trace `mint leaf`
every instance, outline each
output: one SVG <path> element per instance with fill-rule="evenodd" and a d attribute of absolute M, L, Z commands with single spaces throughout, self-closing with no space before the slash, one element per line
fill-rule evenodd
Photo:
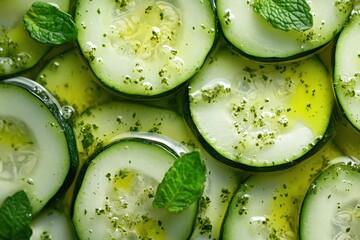
<path fill-rule="evenodd" d="M 29 240 L 32 234 L 32 230 L 29 226 L 32 218 L 32 208 L 29 200 L 26 193 L 24 191 L 20 191 L 11 196 L 6 198 L 0 208 L 0 240 Z"/>
<path fill-rule="evenodd" d="M 34 2 L 23 18 L 26 30 L 27 30 L 32 38 L 41 43 L 60 44 L 76 39 L 77 35 L 76 27 L 71 15 L 67 13 L 62 11 L 55 6 L 45 2 Z"/>
<path fill-rule="evenodd" d="M 158 208 L 165 208 L 171 212 L 180 212 L 197 200 L 200 196 L 204 187 L 206 176 L 206 170 L 205 166 L 201 160 L 199 152 L 193 152 L 184 155 L 175 161 L 174 165 L 168 170 L 159 186 L 158 186 L 153 203 L 153 207 Z"/>
<path fill-rule="evenodd" d="M 274 27 L 285 31 L 294 30 L 299 31 L 303 31 L 307 30 L 311 28 L 313 24 L 313 20 L 312 16 L 310 12 L 310 7 L 306 0 L 255 0 L 252 5 L 254 11 L 262 16 L 266 20 Z"/>

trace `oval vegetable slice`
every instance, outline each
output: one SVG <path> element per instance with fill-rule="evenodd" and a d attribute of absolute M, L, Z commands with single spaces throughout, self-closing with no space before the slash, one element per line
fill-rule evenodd
<path fill-rule="evenodd" d="M 58 192 L 68 187 L 73 179 L 78 163 L 75 139 L 70 124 L 64 119 L 56 101 L 46 90 L 36 83 L 30 80 L 22 78 L 4 80 L 0 85 L 0 184 L 1 188 L 0 201 L 16 192 L 20 190 L 25 190 L 29 198 L 34 214 L 38 213 Z"/>
<path fill-rule="evenodd" d="M 94 72 L 105 86 L 125 95 L 138 96 L 157 96 L 170 91 L 186 81 L 199 70 L 212 47 L 215 39 L 215 14 L 210 0 L 196 1 L 191 0 L 163 1 L 152 0 L 92 1 L 82 0 L 77 2 L 76 15 L 76 22 L 78 29 L 78 41 L 81 49 Z"/>
<path fill-rule="evenodd" d="M 69 218 L 63 211 L 58 209 L 54 207 L 48 207 L 42 211 L 35 219 L 33 219 L 30 226 L 32 230 L 32 234 L 30 240 L 60 239 L 75 240 L 75 234 Z"/>
<path fill-rule="evenodd" d="M 131 238 L 148 239 L 187 239 L 191 233 L 197 210 L 197 204 L 194 203 L 182 211 L 176 213 L 153 207 L 152 205 L 156 191 L 165 174 L 178 158 L 180 153 L 161 143 L 139 138 L 125 139 L 113 143 L 103 149 L 90 160 L 84 169 L 84 175 L 81 181 L 79 190 L 75 198 L 73 220 L 76 231 L 80 239 L 127 239 Z"/>
<path fill-rule="evenodd" d="M 322 0 L 316 1 L 265 1 L 258 0 L 244 1 L 216 0 L 217 13 L 224 35 L 229 42 L 243 53 L 248 56 L 266 61 L 275 61 L 294 58 L 305 55 L 313 51 L 331 41 L 334 37 L 343 27 L 352 11 L 353 1 Z M 307 11 L 300 2 L 307 2 L 310 8 L 309 12 L 312 17 L 312 26 L 310 29 L 297 31 L 292 29 L 286 31 L 273 27 L 270 23 L 276 23 L 280 25 L 285 18 L 279 14 L 285 11 L 290 25 L 296 25 L 296 21 L 301 22 L 307 20 L 305 12 Z M 254 11 L 254 4 L 260 5 L 265 15 L 272 20 L 267 21 Z M 276 5 L 281 9 L 273 9 Z"/>
<path fill-rule="evenodd" d="M 13 0 L 11 1 L 2 1 L 0 11 L 0 79 L 12 74 L 18 73 L 32 67 L 44 56 L 46 52 L 50 50 L 51 45 L 47 44 L 42 44 L 32 39 L 27 31 L 25 30 L 22 18 L 35 0 L 27 1 Z M 70 0 L 44 0 L 41 2 L 52 2 L 52 4 L 56 4 L 61 10 L 68 12 Z"/>
<path fill-rule="evenodd" d="M 317 149 L 316 145 L 327 139 L 332 113 L 333 96 L 330 79 L 326 68 L 318 58 L 314 58 L 285 64 L 264 64 L 252 61 L 235 54 L 227 48 L 222 48 L 209 59 L 201 72 L 194 77 L 189 85 L 189 102 L 186 116 L 189 123 L 202 141 L 205 147 L 219 159 L 233 166 L 253 171 L 280 169 L 294 164 Z"/>
<path fill-rule="evenodd" d="M 359 57 L 360 49 L 360 44 L 354 44 L 360 37 L 360 14 L 353 14 L 350 21 L 343 31 L 342 31 L 336 44 L 334 72 L 334 86 L 336 95 L 341 108 L 347 118 L 356 129 L 360 130 L 360 112 L 359 108 L 360 100 L 360 55 Z"/>
<path fill-rule="evenodd" d="M 333 143 L 329 142 L 321 151 L 307 160 L 290 169 L 275 172 L 265 173 L 255 173 L 242 183 L 233 198 L 227 212 L 222 229 L 222 240 L 249 239 L 253 240 L 274 239 L 282 239 L 293 240 L 298 239 L 299 223 L 299 215 L 302 202 L 311 183 L 317 174 L 319 174 L 327 163 L 328 159 L 332 159 L 336 158 L 342 154 Z M 323 231 L 321 227 L 318 227 L 319 231 Z M 331 238 L 319 238 L 318 239 L 333 239 Z M 318 214 L 320 218 L 323 215 Z"/>
<path fill-rule="evenodd" d="M 360 172 L 358 159 L 355 163 L 350 157 L 341 157 L 337 162 L 327 167 L 313 182 L 308 191 L 303 204 L 300 217 L 300 238 L 305 240 L 328 239 L 360 239 L 360 200 L 359 196 L 360 188 Z"/>
<path fill-rule="evenodd" d="M 178 114 L 170 110 L 143 104 L 116 101 L 112 101 L 87 110 L 76 120 L 75 129 L 80 157 L 84 160 L 97 151 L 120 137 L 137 135 L 147 133 L 156 133 L 178 142 L 185 146 L 190 150 L 194 151 L 196 150 L 200 151 L 208 172 L 206 184 L 202 198 L 200 202 L 200 208 L 196 220 L 193 233 L 189 239 L 210 239 L 219 237 L 221 224 L 227 208 L 233 194 L 237 188 L 240 181 L 247 175 L 232 168 L 222 164 L 217 161 L 202 148 L 187 126 L 183 118 Z"/>

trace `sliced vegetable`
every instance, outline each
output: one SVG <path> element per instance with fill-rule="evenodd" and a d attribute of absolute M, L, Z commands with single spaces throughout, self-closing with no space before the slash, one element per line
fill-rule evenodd
<path fill-rule="evenodd" d="M 70 219 L 63 211 L 52 206 L 45 209 L 36 216 L 31 222 L 30 226 L 33 232 L 30 240 L 54 240 L 59 239 L 74 240 L 76 239 L 75 235 Z"/>
<path fill-rule="evenodd" d="M 150 132 L 162 134 L 190 147 L 195 147 L 194 139 L 191 133 L 187 128 L 182 118 L 174 112 L 169 110 L 150 106 L 143 104 L 125 102 L 113 101 L 104 103 L 93 107 L 84 112 L 75 122 L 75 132 L 80 156 L 82 160 L 86 159 L 97 150 L 110 143 L 120 135 L 125 134 L 143 132 Z"/>
<path fill-rule="evenodd" d="M 356 129 L 360 130 L 360 111 L 359 107 L 360 101 L 360 45 L 356 43 L 360 37 L 360 13 L 352 15 L 349 23 L 341 33 L 336 44 L 334 72 L 334 86 L 339 105 L 345 116 Z"/>
<path fill-rule="evenodd" d="M 0 185 L 1 189 L 0 198 L 0 202 L 17 191 L 24 190 L 27 194 L 32 207 L 32 214 L 35 215 L 52 199 L 60 192 L 69 186 L 74 176 L 78 163 L 76 146 L 75 140 L 71 126 L 62 115 L 61 109 L 52 95 L 50 94 L 40 85 L 28 79 L 22 78 L 14 78 L 0 82 Z"/>
<path fill-rule="evenodd" d="M 16 0 L 10 1 L 2 1 L 0 11 L 0 79 L 4 78 L 7 76 L 21 72 L 34 66 L 50 49 L 51 45 L 39 43 L 30 37 L 27 31 L 25 30 L 22 18 L 35 0 L 26 1 Z M 69 11 L 69 0 L 45 0 L 41 2 L 51 2 L 59 7 L 63 11 Z"/>
<path fill-rule="evenodd" d="M 359 160 L 354 160 L 348 157 L 342 157 L 335 160 L 335 164 L 330 164 L 313 182 L 309 188 L 302 207 L 300 219 L 300 238 L 305 240 L 330 239 L 360 239 L 360 231 L 359 227 L 360 221 L 360 201 L 359 197 L 360 187 L 360 177 Z"/>
<path fill-rule="evenodd" d="M 305 56 L 315 51 L 333 40 L 336 34 L 340 32 L 344 25 L 347 21 L 353 7 L 353 0 L 345 1 L 330 0 L 308 1 L 280 0 L 282 1 L 265 0 L 237 1 L 216 0 L 217 13 L 225 38 L 242 53 L 250 57 L 267 61 L 277 61 Z M 304 22 L 307 27 L 310 16 L 302 11 L 304 7 L 304 2 L 306 2 L 310 8 L 310 14 L 312 18 L 312 27 L 307 30 L 302 25 L 298 26 L 298 22 Z M 273 27 L 272 23 L 287 29 L 287 26 L 294 26 L 295 30 L 291 29 L 287 31 Z M 266 20 L 256 12 L 260 11 L 270 19 Z M 274 7 L 278 11 L 273 11 Z"/>
<path fill-rule="evenodd" d="M 201 72 L 194 77 L 189 85 L 189 90 L 188 94 L 189 102 L 185 115 L 191 127 L 201 140 L 205 147 L 218 159 L 233 166 L 252 171 L 262 171 L 279 169 L 291 166 L 314 153 L 319 145 L 328 139 L 331 128 L 331 122 L 333 95 L 330 79 L 326 68 L 318 58 L 314 57 L 306 60 L 281 64 L 264 64 L 248 60 L 234 53 L 227 48 L 222 48 L 209 59 Z"/>
<path fill-rule="evenodd" d="M 76 22 L 78 29 L 78 41 L 82 51 L 94 72 L 104 85 L 111 89 L 124 95 L 142 97 L 165 95 L 184 83 L 200 69 L 214 43 L 216 34 L 215 15 L 212 4 L 210 0 L 198 1 L 189 0 L 175 1 L 132 0 L 128 1 L 90 1 L 82 0 L 77 2 L 76 15 Z"/>
<path fill-rule="evenodd" d="M 125 138 L 106 147 L 93 157 L 87 165 L 78 191 L 75 198 L 73 220 L 76 231 L 80 239 L 124 239 L 129 238 L 152 239 L 187 239 L 191 233 L 197 210 L 197 203 L 192 204 L 181 212 L 174 213 L 158 208 L 153 208 L 152 203 L 159 184 L 168 170 L 174 163 L 181 153 L 159 143 L 140 138 L 130 139 Z"/>
<path fill-rule="evenodd" d="M 195 224 L 191 239 L 206 239 L 219 237 L 221 225 L 228 205 L 233 194 L 237 188 L 240 181 L 248 175 L 230 167 L 221 164 L 205 151 L 204 151 L 187 126 L 183 118 L 175 112 L 165 109 L 141 104 L 112 101 L 92 108 L 82 114 L 76 121 L 75 134 L 76 132 L 79 153 L 83 161 L 104 146 L 125 136 L 132 137 L 135 135 L 143 134 L 154 133 L 160 134 L 164 137 L 172 139 L 184 145 L 191 151 L 199 151 L 207 169 L 207 179 L 200 203 L 200 207 Z"/>
<path fill-rule="evenodd" d="M 307 160 L 290 169 L 276 172 L 266 173 L 255 173 L 242 183 L 231 202 L 224 223 L 222 230 L 222 239 L 227 240 L 234 239 L 250 239 L 254 240 L 271 239 L 298 239 L 299 229 L 299 216 L 301 205 L 306 193 L 306 191 L 317 174 L 322 170 L 329 160 L 341 156 L 341 153 L 334 144 L 329 143 L 318 153 Z M 330 238 L 315 238 L 318 239 L 332 239 Z M 318 226 L 319 232 L 323 229 Z M 323 215 L 319 214 L 320 219 Z M 317 223 L 321 224 L 321 220 Z"/>

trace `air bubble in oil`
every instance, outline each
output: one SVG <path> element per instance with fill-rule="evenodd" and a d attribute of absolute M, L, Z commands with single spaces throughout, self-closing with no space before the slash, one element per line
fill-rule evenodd
<path fill-rule="evenodd" d="M 65 119 L 67 119 L 67 120 L 72 118 L 75 114 L 75 109 L 73 107 L 69 105 L 66 105 L 62 107 L 62 114 Z"/>

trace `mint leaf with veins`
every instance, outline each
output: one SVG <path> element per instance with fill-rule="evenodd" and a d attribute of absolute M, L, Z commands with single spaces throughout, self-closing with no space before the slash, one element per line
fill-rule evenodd
<path fill-rule="evenodd" d="M 32 208 L 29 200 L 26 193 L 23 191 L 19 191 L 13 195 L 6 198 L 3 202 L 0 208 L 0 240 L 29 240 L 32 234 L 32 229 L 30 228 L 30 224 L 32 217 Z"/>
<path fill-rule="evenodd" d="M 30 8 L 27 12 L 23 17 L 25 28 L 29 33 L 30 37 L 41 43 L 46 43 L 59 45 L 72 40 L 75 40 L 77 36 L 77 30 L 75 24 L 71 15 L 61 10 L 57 7 L 51 4 L 44 2 L 34 2 Z"/>
<path fill-rule="evenodd" d="M 153 203 L 153 207 L 158 208 L 164 208 L 171 212 L 179 212 L 183 210 L 199 199 L 203 190 L 206 179 L 206 169 L 204 164 L 202 161 L 198 152 L 190 152 L 192 153 L 185 154 L 175 161 L 173 166 L 167 171 L 162 181 L 158 186 Z"/>
<path fill-rule="evenodd" d="M 306 0 L 255 0 L 252 4 L 253 10 L 260 15 L 266 20 L 274 27 L 286 31 L 293 30 L 300 31 L 304 31 L 310 29 L 313 25 L 313 18 L 310 12 L 311 9 Z"/>

